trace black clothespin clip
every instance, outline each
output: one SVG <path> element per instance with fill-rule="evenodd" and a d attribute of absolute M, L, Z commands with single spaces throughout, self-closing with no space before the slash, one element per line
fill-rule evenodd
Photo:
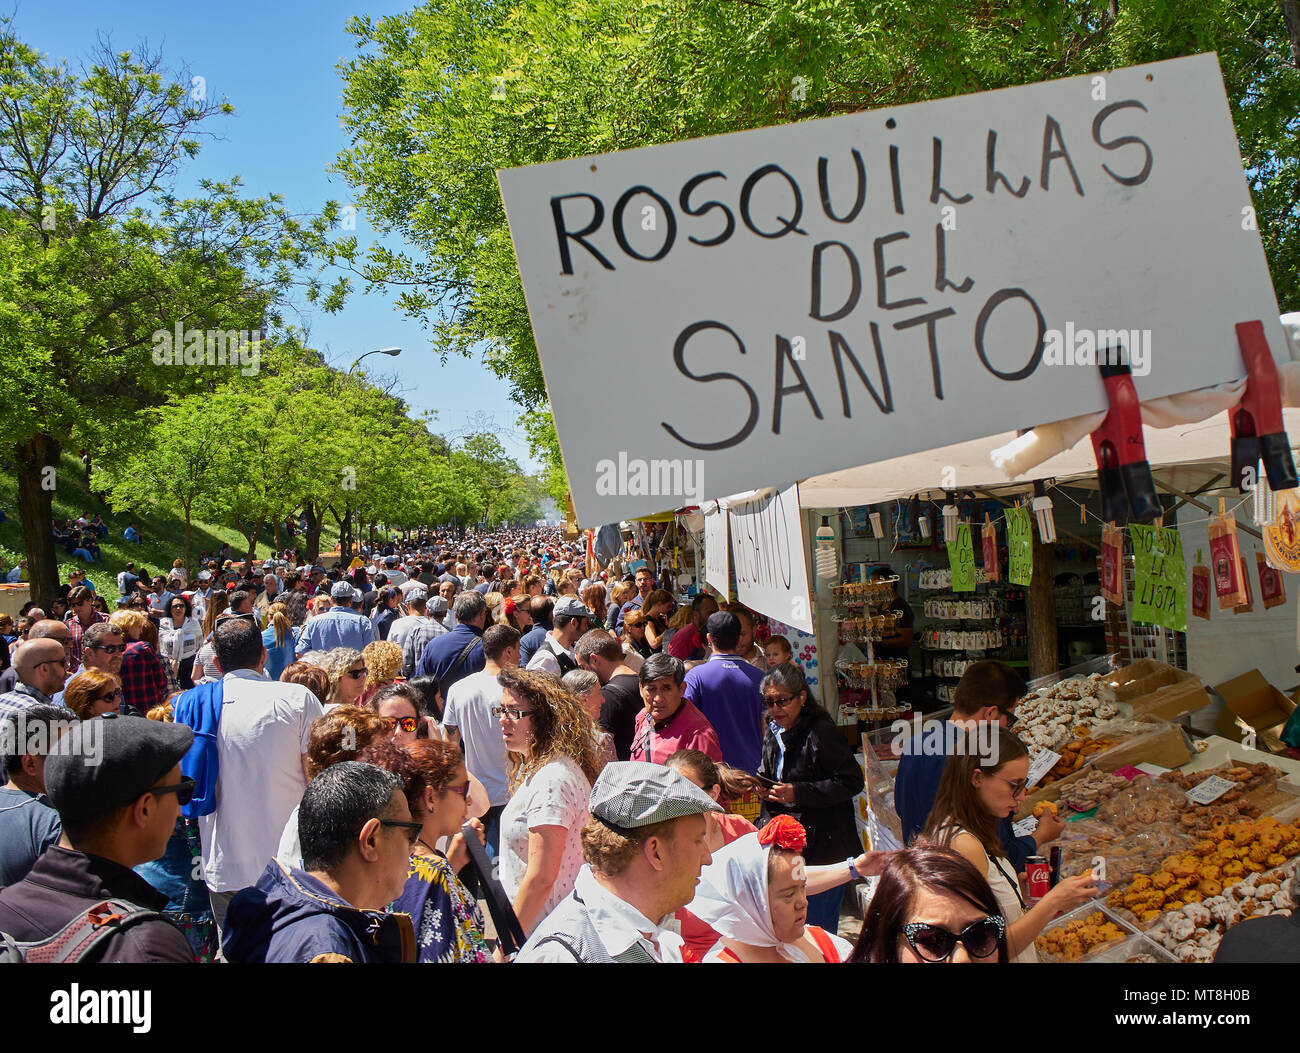
<path fill-rule="evenodd" d="M 1101 425 L 1091 436 L 1098 468 L 1103 521 L 1149 521 L 1159 514 L 1160 507 L 1145 450 L 1139 400 L 1132 381 L 1130 367 L 1121 345 L 1119 356 L 1112 354 L 1109 347 L 1097 354 L 1110 408 Z"/>
<path fill-rule="evenodd" d="M 1241 400 L 1229 413 L 1232 479 L 1241 493 L 1249 490 L 1258 461 L 1263 461 L 1270 488 L 1276 491 L 1300 486 L 1284 426 L 1277 368 L 1269 347 L 1262 322 L 1255 320 L 1235 324 L 1236 334 L 1247 372 L 1247 384 Z"/>

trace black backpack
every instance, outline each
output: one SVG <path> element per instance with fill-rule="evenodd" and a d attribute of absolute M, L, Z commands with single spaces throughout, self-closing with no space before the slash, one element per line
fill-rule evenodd
<path fill-rule="evenodd" d="M 0 931 L 0 964 L 15 963 L 40 963 L 63 964 L 81 962 L 107 939 L 138 923 L 164 917 L 161 913 L 125 901 L 105 900 L 78 914 L 59 931 L 45 939 L 34 941 L 19 941 Z"/>

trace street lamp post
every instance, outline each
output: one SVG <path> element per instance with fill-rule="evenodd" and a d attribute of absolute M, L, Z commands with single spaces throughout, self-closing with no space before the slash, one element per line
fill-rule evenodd
<path fill-rule="evenodd" d="M 371 350 L 358 357 L 347 371 L 346 375 L 350 376 L 364 358 L 374 354 L 382 354 L 392 357 L 398 357 L 403 349 L 395 346 L 391 347 Z M 351 515 L 351 509 L 348 508 L 345 518 L 346 528 L 343 535 L 340 539 L 340 551 L 342 556 L 346 558 L 351 548 L 351 532 L 352 528 Z"/>
<path fill-rule="evenodd" d="M 355 361 L 346 373 L 349 375 L 353 372 L 364 358 L 376 353 L 386 355 L 392 357 L 396 357 L 400 355 L 402 350 L 400 347 L 388 347 L 390 348 L 377 349 L 366 352 Z"/>

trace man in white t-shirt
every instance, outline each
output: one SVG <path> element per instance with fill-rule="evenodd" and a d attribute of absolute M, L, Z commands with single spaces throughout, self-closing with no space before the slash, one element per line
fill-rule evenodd
<path fill-rule="evenodd" d="M 306 787 L 305 758 L 312 722 L 324 714 L 320 700 L 303 685 L 270 680 L 261 673 L 267 656 L 259 630 L 250 619 L 233 618 L 219 623 L 213 634 L 217 662 L 222 670 L 223 703 L 217 737 L 219 771 L 216 786 L 216 810 L 199 818 L 204 875 L 220 937 L 228 904 L 235 893 L 257 882 L 268 861 L 274 857 L 289 813 L 297 806 Z"/>
<path fill-rule="evenodd" d="M 485 669 L 456 681 L 448 691 L 443 718 L 443 725 L 450 741 L 463 743 L 467 770 L 482 782 L 488 794 L 490 808 L 482 818 L 490 854 L 495 858 L 498 848 L 500 814 L 510 797 L 508 782 L 506 749 L 499 719 L 491 711 L 502 703 L 503 689 L 497 680 L 501 669 L 518 667 L 520 634 L 512 626 L 492 625 L 485 631 L 482 638 L 485 661 Z"/>

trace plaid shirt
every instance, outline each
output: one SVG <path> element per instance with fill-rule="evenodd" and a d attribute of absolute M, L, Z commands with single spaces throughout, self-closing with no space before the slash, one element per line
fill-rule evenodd
<path fill-rule="evenodd" d="M 426 623 L 417 624 L 407 635 L 403 644 L 403 676 L 409 679 L 414 676 L 416 667 L 428 643 L 432 640 L 451 631 L 447 626 L 429 617 Z"/>
<path fill-rule="evenodd" d="M 68 669 L 70 674 L 75 673 L 79 670 L 83 660 L 83 636 L 85 629 L 90 626 L 83 627 L 75 613 L 69 612 L 65 619 L 65 623 L 68 627 L 70 635 L 67 650 L 69 662 Z M 109 619 L 101 612 L 92 610 L 92 625 L 98 622 L 105 622 Z"/>
<path fill-rule="evenodd" d="M 21 711 L 40 704 L 60 706 L 37 689 L 20 681 L 14 690 L 0 694 L 0 718 L 17 715 Z"/>
<path fill-rule="evenodd" d="M 136 641 L 126 644 L 121 671 L 122 693 L 122 713 L 134 712 L 147 716 L 148 710 L 163 703 L 167 692 L 167 680 L 161 659 L 146 641 Z"/>

